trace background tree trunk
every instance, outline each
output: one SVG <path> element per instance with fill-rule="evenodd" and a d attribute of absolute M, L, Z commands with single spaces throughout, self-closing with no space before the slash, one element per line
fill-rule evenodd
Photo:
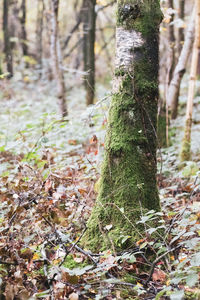
<path fill-rule="evenodd" d="M 169 106 L 171 109 L 171 118 L 174 119 L 176 118 L 178 109 L 178 102 L 180 87 L 181 81 L 186 70 L 186 66 L 188 61 L 189 56 L 191 52 L 193 42 L 194 38 L 194 11 L 193 11 L 186 35 L 185 40 L 176 68 L 175 68 L 172 80 L 171 80 L 167 95 L 167 102 Z"/>
<path fill-rule="evenodd" d="M 173 23 L 174 19 L 174 13 L 172 13 L 170 22 L 169 27 L 169 35 L 170 53 L 170 64 L 168 74 L 168 85 L 170 84 L 173 74 L 175 66 L 175 40 L 176 42 L 174 31 L 174 27 Z M 168 8 L 174 9 L 174 4 L 173 0 L 168 0 Z"/>
<path fill-rule="evenodd" d="M 185 130 L 183 142 L 181 152 L 181 160 L 183 161 L 188 160 L 190 159 L 191 137 L 192 117 L 193 107 L 193 101 L 195 89 L 195 85 L 197 73 L 198 60 L 200 47 L 200 1 L 196 0 L 195 3 L 195 38 L 193 48 L 190 76 L 188 92 L 188 96 L 186 112 L 186 117 Z"/>
<path fill-rule="evenodd" d="M 87 105 L 93 104 L 94 102 L 95 90 L 95 42 L 96 20 L 96 14 L 95 10 L 96 0 L 84 0 L 83 7 L 83 30 L 84 34 L 83 41 L 83 54 L 84 66 L 84 70 L 87 74 L 84 79 L 85 79 L 86 97 L 86 101 Z"/>
<path fill-rule="evenodd" d="M 41 76 L 42 64 L 43 46 L 43 27 L 44 9 L 44 4 L 43 0 L 38 0 L 37 5 L 37 16 L 36 33 L 36 47 L 37 59 L 39 66 L 40 71 L 39 76 L 40 78 Z"/>
<path fill-rule="evenodd" d="M 27 41 L 26 24 L 26 0 L 22 0 L 21 9 L 22 13 L 21 22 L 21 31 L 22 47 L 23 55 L 26 56 L 28 55 L 28 48 Z"/>
<path fill-rule="evenodd" d="M 178 30 L 178 51 L 179 55 L 180 55 L 184 41 L 184 27 L 180 27 Z M 179 0 L 179 7 L 178 16 L 181 20 L 185 21 L 184 20 L 185 12 L 184 14 L 185 6 L 185 0 Z"/>
<path fill-rule="evenodd" d="M 3 23 L 4 41 L 4 51 L 6 59 L 7 69 L 7 70 L 9 73 L 8 78 L 11 78 L 13 75 L 13 60 L 11 47 L 10 38 L 10 34 L 8 22 L 9 10 L 10 1 L 8 0 L 4 0 L 3 5 Z"/>
<path fill-rule="evenodd" d="M 59 104 L 60 111 L 62 116 L 65 117 L 67 114 L 67 109 L 65 95 L 65 87 L 63 70 L 61 68 L 61 52 L 59 43 L 58 30 L 58 18 L 59 0 L 51 0 L 51 14 L 52 12 L 51 21 L 51 26 L 52 24 L 51 31 L 51 51 L 52 63 L 53 75 L 57 83 L 57 87 Z"/>
<path fill-rule="evenodd" d="M 11 48 L 12 53 L 15 48 L 17 51 L 17 44 L 15 38 L 20 38 L 20 34 L 21 27 L 19 15 L 19 10 L 20 12 L 18 0 L 12 0 L 10 4 L 9 17 L 9 28 L 10 36 L 13 40 L 12 39 L 10 43 L 11 47 Z"/>
<path fill-rule="evenodd" d="M 117 248 L 122 247 L 121 239 L 127 235 L 132 243 L 145 233 L 143 226 L 136 224 L 142 214 L 149 209 L 160 210 L 156 179 L 156 158 L 157 140 L 156 136 L 158 89 L 158 44 L 159 26 L 162 16 L 158 0 L 143 2 L 129 0 L 123 1 L 118 0 L 117 18 L 115 74 L 113 85 L 113 96 L 110 108 L 105 146 L 106 150 L 101 175 L 99 195 L 88 223 L 88 228 L 84 240 L 86 244 L 95 248 L 111 246 Z"/>
<path fill-rule="evenodd" d="M 83 70 L 86 74 L 87 70 L 87 59 L 88 55 L 87 54 L 88 50 L 87 45 L 88 25 L 88 0 L 83 0 L 82 16 L 83 30 Z M 86 90 L 87 85 L 87 81 L 85 80 L 84 79 L 84 84 Z"/>

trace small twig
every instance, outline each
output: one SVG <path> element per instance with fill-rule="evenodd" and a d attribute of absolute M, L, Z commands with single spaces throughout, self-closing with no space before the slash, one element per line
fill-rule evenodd
<path fill-rule="evenodd" d="M 131 283 L 126 282 L 122 282 L 118 281 L 120 282 L 112 282 L 113 285 L 124 285 L 128 287 L 135 287 L 137 286 Z M 133 277 L 134 277 L 134 276 L 133 275 Z M 137 277 L 137 279 L 138 279 L 138 278 Z M 105 280 L 105 282 L 106 282 L 106 281 Z"/>
<path fill-rule="evenodd" d="M 100 7 L 99 9 L 98 7 L 97 13 L 98 13 L 103 10 L 110 6 L 111 6 L 117 1 L 115 0 L 113 1 L 112 1 L 109 3 Z"/>
<path fill-rule="evenodd" d="M 87 71 L 83 71 L 76 69 L 66 67 L 62 66 L 60 67 L 65 71 L 72 73 L 81 74 L 79 75 L 85 76 L 83 75 L 88 75 L 88 72 Z"/>
<path fill-rule="evenodd" d="M 76 242 L 72 245 L 70 249 L 68 250 L 67 251 L 62 261 L 59 265 L 60 267 L 64 262 L 65 260 L 68 255 L 78 243 L 80 241 L 87 229 L 86 226 L 85 228 Z"/>
<path fill-rule="evenodd" d="M 76 248 L 76 246 L 79 242 L 83 236 L 87 229 L 87 227 L 85 227 L 85 228 L 78 239 L 72 246 L 69 250 L 71 252 L 72 251 L 75 246 Z"/>
<path fill-rule="evenodd" d="M 67 46 L 74 32 L 78 29 L 80 24 L 81 24 L 82 19 L 81 18 L 82 11 L 80 10 L 79 14 L 78 15 L 76 24 L 73 26 L 66 39 L 63 46 L 62 45 L 62 50 L 64 50 Z"/>
<path fill-rule="evenodd" d="M 104 42 L 104 44 L 100 49 L 97 55 L 97 59 L 98 58 L 103 50 L 106 49 L 110 42 L 115 38 L 115 34 L 113 34 L 108 40 L 107 42 Z"/>
<path fill-rule="evenodd" d="M 172 219 L 172 221 L 169 228 L 166 233 L 165 238 L 166 240 L 166 237 L 171 231 L 173 227 L 175 222 L 182 217 L 185 212 L 188 208 L 190 204 L 189 202 L 188 202 L 184 209 L 183 208 L 182 212 L 177 213 Z M 190 192 L 189 199 L 187 200 L 191 201 L 191 197 L 193 196 L 194 192 L 194 190 L 193 190 Z M 195 186 L 198 178 L 198 175 L 197 175 L 194 181 L 194 184 Z"/>
<path fill-rule="evenodd" d="M 82 38 L 78 40 L 71 48 L 64 56 L 64 60 L 65 59 L 70 56 L 73 51 L 77 48 L 82 41 L 83 39 Z"/>
<path fill-rule="evenodd" d="M 152 276 L 157 263 L 163 258 L 170 253 L 174 251 L 179 248 L 181 247 L 179 246 L 178 246 L 174 248 L 169 250 L 163 254 L 158 257 L 152 264 L 150 272 L 148 277 L 144 284 L 144 286 L 148 286 L 147 285 L 151 279 Z"/>
<path fill-rule="evenodd" d="M 97 265 L 97 261 L 91 256 L 93 255 L 88 252 L 79 247 L 79 246 L 76 245 L 74 246 L 77 251 L 85 255 L 96 265 Z M 70 243 L 72 243 L 73 245 L 73 243 L 69 238 Z"/>
<path fill-rule="evenodd" d="M 97 265 L 97 261 L 92 257 L 92 254 L 86 251 L 81 248 L 69 238 L 67 238 L 67 239 L 77 251 L 83 254 L 89 258 L 93 263 L 93 264 Z M 57 231 L 53 225 L 43 216 L 42 216 L 43 218 L 52 229 L 53 229 L 56 236 L 59 240 L 63 246 L 67 254 L 68 250 L 69 251 L 65 245 L 65 243 L 63 243 L 62 239 Z"/>
<path fill-rule="evenodd" d="M 18 263 L 16 262 L 8 262 L 0 260 L 0 264 L 11 265 L 18 265 Z"/>
<path fill-rule="evenodd" d="M 93 108 L 90 114 L 89 113 L 89 117 L 90 119 L 93 115 L 93 113 L 95 109 L 96 108 L 100 105 L 102 105 L 100 104 L 109 98 L 113 96 L 113 94 L 111 93 L 107 95 L 98 101 L 97 102 L 93 107 Z"/>

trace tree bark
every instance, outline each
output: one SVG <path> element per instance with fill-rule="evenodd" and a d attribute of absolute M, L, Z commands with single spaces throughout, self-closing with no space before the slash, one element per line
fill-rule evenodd
<path fill-rule="evenodd" d="M 83 30 L 83 70 L 86 74 L 87 70 L 87 59 L 88 53 L 87 55 L 88 50 L 87 45 L 88 23 L 88 0 L 83 0 L 82 16 Z M 85 81 L 84 79 L 84 84 L 86 90 L 87 84 L 86 79 Z"/>
<path fill-rule="evenodd" d="M 42 64 L 43 46 L 43 26 L 44 8 L 44 4 L 43 0 L 38 0 L 37 7 L 37 18 L 36 35 L 36 47 L 37 59 L 39 66 L 40 71 L 39 76 L 40 78 L 41 76 Z"/>
<path fill-rule="evenodd" d="M 108 124 L 105 147 L 105 155 L 101 173 L 99 194 L 88 223 L 88 228 L 84 239 L 85 245 L 94 248 L 104 248 L 110 245 L 114 248 L 120 248 L 128 245 L 122 245 L 122 238 L 126 236 L 131 243 L 137 241 L 144 232 L 144 227 L 136 223 L 143 213 L 150 209 L 159 210 L 160 208 L 156 179 L 156 175 L 157 123 L 158 89 L 158 71 L 159 67 L 158 56 L 159 27 L 162 17 L 158 0 L 141 2 L 130 0 L 118 0 L 117 17 L 115 73 L 113 84 L 113 95 L 109 113 Z"/>
<path fill-rule="evenodd" d="M 184 30 L 183 26 L 178 29 L 178 51 L 179 55 L 180 55 L 184 41 Z M 178 16 L 183 22 L 184 20 L 185 12 L 184 14 L 185 6 L 185 0 L 179 0 L 179 9 Z"/>
<path fill-rule="evenodd" d="M 26 23 L 26 0 L 22 0 L 21 9 L 22 13 L 21 22 L 21 31 L 22 47 L 23 55 L 26 56 L 28 55 L 28 49 L 27 40 Z"/>
<path fill-rule="evenodd" d="M 198 62 L 200 46 L 200 1 L 196 0 L 195 3 L 195 38 L 193 46 L 192 58 L 191 65 L 190 78 L 189 82 L 188 95 L 187 105 L 186 112 L 186 117 L 185 130 L 183 142 L 181 152 L 181 159 L 182 161 L 189 160 L 191 155 L 190 151 L 191 145 L 191 135 L 192 119 L 193 105 L 193 101 L 195 89 L 195 85 L 197 73 Z"/>
<path fill-rule="evenodd" d="M 96 22 L 96 14 L 95 10 L 96 0 L 84 0 L 83 7 L 83 29 L 84 33 L 83 42 L 83 54 L 84 66 L 84 70 L 87 74 L 84 79 L 85 81 L 86 97 L 86 101 L 87 105 L 93 104 L 94 102 L 95 90 L 95 44 Z"/>
<path fill-rule="evenodd" d="M 11 78 L 13 75 L 13 60 L 11 46 L 10 38 L 10 34 L 8 22 L 10 0 L 4 0 L 3 5 L 3 23 L 4 41 L 4 51 L 6 59 L 7 69 L 8 74 L 9 72 L 8 78 Z"/>
<path fill-rule="evenodd" d="M 171 119 L 175 119 L 177 115 L 178 103 L 179 94 L 181 81 L 185 72 L 188 59 L 192 49 L 192 46 L 194 38 L 194 13 L 193 11 L 186 35 L 185 40 L 176 68 L 175 68 L 172 80 L 171 80 L 167 95 L 167 103 L 168 105 L 171 109 Z"/>
<path fill-rule="evenodd" d="M 171 20 L 169 26 L 169 34 L 170 56 L 170 62 L 168 78 L 168 85 L 170 84 L 173 74 L 175 66 L 175 40 L 174 27 L 173 23 L 174 19 L 174 13 L 172 13 L 171 18 Z M 174 9 L 174 4 L 173 0 L 168 0 L 168 7 L 172 9 Z"/>
<path fill-rule="evenodd" d="M 60 112 L 63 117 L 67 116 L 67 108 L 65 96 L 65 87 L 64 76 L 62 68 L 61 69 L 62 63 L 61 52 L 58 34 L 58 18 L 59 0 L 51 0 L 51 14 L 52 12 L 51 21 L 51 55 L 52 63 L 53 75 L 57 83 L 57 88 Z"/>
<path fill-rule="evenodd" d="M 19 33 L 21 29 L 20 23 L 19 12 L 20 10 L 18 6 L 18 1 L 16 0 L 12 0 L 10 3 L 9 21 L 9 27 L 10 37 L 14 38 L 15 37 L 20 38 L 20 34 Z M 15 48 L 16 50 L 16 41 L 11 41 L 10 43 L 11 47 L 11 48 L 12 53 Z"/>

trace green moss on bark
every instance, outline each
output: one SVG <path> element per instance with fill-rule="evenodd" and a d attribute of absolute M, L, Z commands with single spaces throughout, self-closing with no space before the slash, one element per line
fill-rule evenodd
<path fill-rule="evenodd" d="M 186 161 L 190 160 L 191 156 L 191 151 L 190 153 L 191 147 L 191 143 L 184 139 L 182 143 L 182 145 L 180 157 L 182 162 L 185 161 Z"/>
<path fill-rule="evenodd" d="M 113 96 L 109 118 L 109 125 L 106 142 L 106 152 L 102 169 L 99 194 L 96 204 L 88 224 L 88 228 L 86 236 L 84 240 L 85 246 L 91 249 L 99 248 L 104 249 L 114 247 L 116 249 L 126 247 L 131 243 L 135 242 L 142 237 L 142 233 L 144 229 L 143 225 L 136 224 L 144 213 L 153 208 L 156 210 L 160 209 L 158 194 L 156 184 L 156 169 L 155 162 L 156 138 L 151 122 L 156 123 L 155 116 L 150 122 L 146 113 L 137 98 L 133 96 L 132 88 L 133 86 L 133 79 L 127 74 L 123 77 L 121 91 Z M 149 101 L 147 95 L 150 89 L 155 97 L 157 86 L 154 82 L 138 86 L 138 93 L 142 91 L 145 96 L 144 107 Z M 154 105 L 153 102 L 148 113 L 152 115 L 152 110 L 156 117 L 156 100 Z M 127 242 L 122 245 L 121 242 L 124 236 L 128 237 Z M 106 225 L 112 225 L 111 229 L 107 232 Z"/>
<path fill-rule="evenodd" d="M 188 118 L 186 121 L 185 128 L 184 138 L 183 138 L 181 151 L 180 155 L 181 161 L 185 161 L 190 160 L 191 156 L 191 132 L 192 122 L 192 118 Z"/>
<path fill-rule="evenodd" d="M 118 4 L 117 23 L 118 26 L 122 26 L 127 29 L 130 29 L 135 30 L 142 33 L 144 37 L 148 37 L 152 35 L 150 34 L 155 31 L 155 27 L 161 22 L 163 16 L 161 11 L 160 9 L 160 5 L 159 0 L 153 0 L 155 1 L 149 0 L 142 1 L 140 0 L 118 0 Z"/>
<path fill-rule="evenodd" d="M 106 140 L 105 146 L 106 150 L 101 175 L 99 194 L 87 226 L 88 228 L 83 239 L 83 244 L 88 248 L 97 250 L 109 248 L 114 250 L 124 248 L 140 239 L 144 236 L 144 228 L 142 224 L 137 224 L 143 214 L 151 209 L 158 211 L 160 207 L 156 179 L 156 154 L 157 142 L 156 138 L 157 122 L 158 78 L 158 26 L 161 14 L 159 8 L 159 1 L 146 1 L 145 5 L 143 1 L 125 0 L 120 0 L 118 3 L 118 24 L 126 29 L 134 29 L 141 32 L 141 43 L 134 49 L 130 49 L 130 54 L 133 58 L 129 65 L 118 67 L 115 71 L 115 90 L 110 107 Z M 126 17 L 123 13 L 121 8 L 128 5 L 128 11 Z M 126 243 L 122 243 L 123 237 L 127 238 Z"/>
<path fill-rule="evenodd" d="M 158 116 L 158 127 L 157 134 L 160 148 L 161 147 L 167 147 L 166 134 L 166 114 L 165 110 L 162 110 Z"/>

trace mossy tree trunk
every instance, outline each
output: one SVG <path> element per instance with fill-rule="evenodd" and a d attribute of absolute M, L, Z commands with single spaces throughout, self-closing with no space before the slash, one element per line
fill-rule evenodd
<path fill-rule="evenodd" d="M 158 112 L 157 132 L 158 140 L 158 146 L 163 148 L 168 146 L 169 142 L 168 137 L 168 115 L 166 112 L 166 105 L 164 102 L 164 100 L 160 99 L 159 107 Z"/>
<path fill-rule="evenodd" d="M 113 95 L 109 113 L 107 133 L 105 147 L 105 154 L 99 187 L 99 194 L 88 223 L 88 227 L 83 242 L 88 247 L 95 249 L 110 247 L 115 248 L 121 248 L 123 239 L 134 242 L 144 234 L 144 228 L 136 223 L 143 213 L 148 210 L 153 209 L 157 211 L 160 207 L 156 179 L 156 158 L 157 140 L 156 136 L 158 96 L 158 51 L 159 27 L 162 17 L 160 9 L 159 0 L 148 0 L 144 1 L 132 0 L 118 0 L 117 17 L 115 75 L 113 85 Z"/>

